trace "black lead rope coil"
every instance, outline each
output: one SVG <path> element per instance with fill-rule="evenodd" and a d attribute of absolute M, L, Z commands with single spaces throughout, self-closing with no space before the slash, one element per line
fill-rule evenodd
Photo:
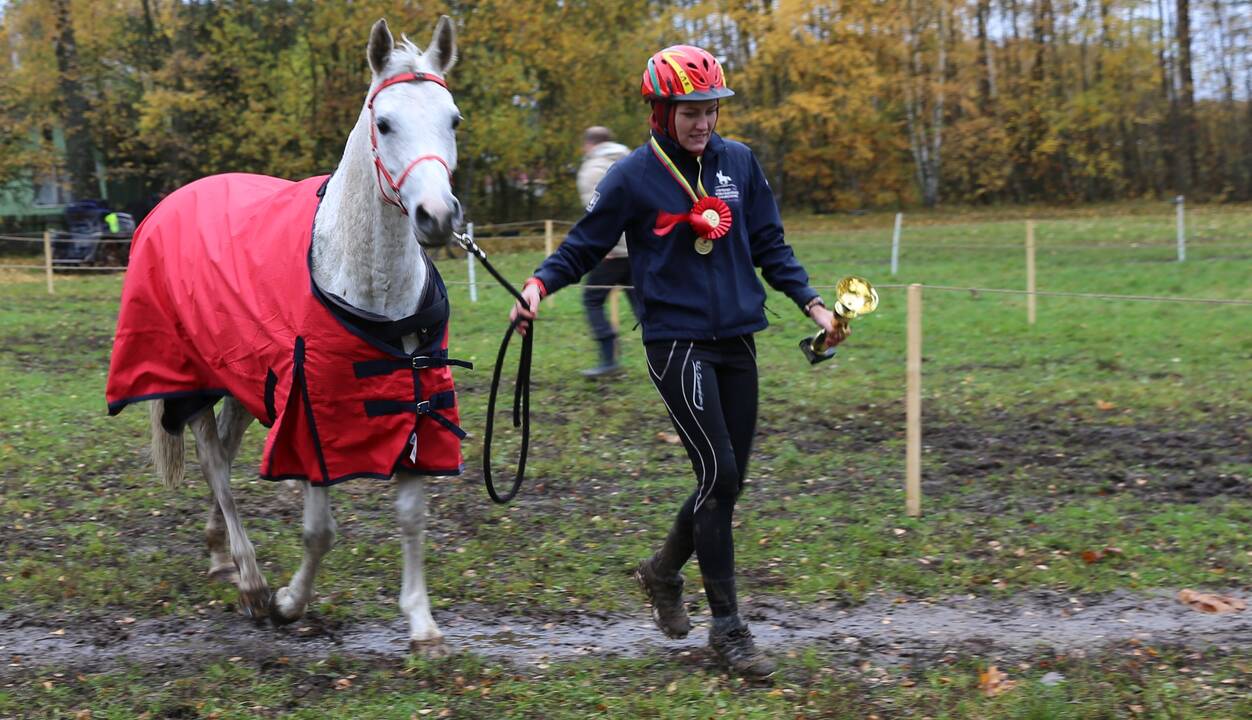
<path fill-rule="evenodd" d="M 517 495 L 523 482 L 528 451 L 530 422 L 529 407 L 530 379 L 534 326 L 532 321 L 529 333 L 522 335 L 522 346 L 514 392 L 512 426 L 521 428 L 522 436 L 516 475 L 508 492 L 503 495 L 498 493 L 492 478 L 491 451 L 493 436 L 495 410 L 502 370 L 510 340 L 521 319 L 511 322 L 505 333 L 499 348 L 491 382 L 483 447 L 483 473 L 486 490 L 493 501 L 500 504 L 506 504 Z M 479 259 L 493 277 L 521 303 L 525 305 L 524 299 L 519 291 L 501 275 L 487 259 L 485 254 L 473 241 L 471 236 L 457 234 L 457 238 L 462 247 Z"/>

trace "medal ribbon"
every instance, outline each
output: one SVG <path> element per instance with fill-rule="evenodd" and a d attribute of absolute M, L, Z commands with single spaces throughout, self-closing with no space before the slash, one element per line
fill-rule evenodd
<path fill-rule="evenodd" d="M 692 200 L 693 208 L 688 213 L 678 214 L 659 211 L 654 232 L 659 235 L 667 235 L 678 223 L 689 222 L 699 237 L 705 240 L 720 238 L 728 232 L 732 218 L 729 207 L 720 199 L 709 196 L 702 183 L 702 160 L 697 156 L 697 188 L 693 189 L 672 160 L 665 152 L 654 136 L 650 140 L 650 146 L 656 157 Z"/>
<path fill-rule="evenodd" d="M 697 183 L 699 194 L 693 189 L 690 184 L 681 173 L 675 164 L 660 145 L 654 136 L 650 140 L 650 146 L 657 158 L 688 195 L 694 204 L 698 202 L 700 198 L 708 196 L 702 184 L 702 162 L 697 158 L 698 169 L 697 178 Z"/>

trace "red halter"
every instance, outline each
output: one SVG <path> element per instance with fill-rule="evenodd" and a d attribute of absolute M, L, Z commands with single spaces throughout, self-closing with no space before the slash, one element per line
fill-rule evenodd
<path fill-rule="evenodd" d="M 370 115 L 370 140 L 378 184 L 383 201 L 399 208 L 404 215 L 408 215 L 400 194 L 400 188 L 412 169 L 419 163 L 428 160 L 434 160 L 443 165 L 451 180 L 452 172 L 446 161 L 438 155 L 430 154 L 420 156 L 409 163 L 397 180 L 393 179 L 379 157 L 378 152 L 376 124 L 374 110 L 374 99 L 384 89 L 395 84 L 411 82 L 430 81 L 448 89 L 446 82 L 442 77 L 422 72 L 411 72 L 393 76 L 382 81 L 369 97 L 367 104 Z M 390 188 L 390 195 L 386 187 Z"/>

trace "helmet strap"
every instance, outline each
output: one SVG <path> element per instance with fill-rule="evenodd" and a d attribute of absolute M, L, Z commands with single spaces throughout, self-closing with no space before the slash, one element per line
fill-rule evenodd
<path fill-rule="evenodd" d="M 652 111 L 650 118 L 650 124 L 652 129 L 678 143 L 678 137 L 676 125 L 676 117 L 679 101 L 651 100 Z M 720 120 L 720 101 L 717 105 Z M 716 131 L 716 122 L 711 130 Z"/>

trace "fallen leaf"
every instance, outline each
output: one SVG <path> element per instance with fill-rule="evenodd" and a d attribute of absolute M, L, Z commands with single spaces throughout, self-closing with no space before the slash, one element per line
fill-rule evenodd
<path fill-rule="evenodd" d="M 993 697 L 1011 689 L 1017 685 L 1016 681 L 1009 680 L 1007 675 L 996 668 L 996 666 L 992 665 L 979 675 L 979 686 L 986 697 Z"/>
<path fill-rule="evenodd" d="M 681 441 L 678 435 L 674 433 L 662 432 L 657 432 L 656 439 L 663 442 L 671 444 L 681 444 Z"/>
<path fill-rule="evenodd" d="M 337 679 L 334 683 L 334 688 L 337 690 L 344 690 L 350 688 L 352 685 L 352 680 L 345 677 Z"/>
<path fill-rule="evenodd" d="M 1121 555 L 1123 551 L 1119 548 L 1111 546 L 1098 550 L 1085 550 L 1080 555 L 1083 560 L 1086 564 L 1093 564 L 1102 560 L 1110 556 Z"/>
<path fill-rule="evenodd" d="M 1209 613 L 1222 613 L 1243 611 L 1247 606 L 1246 601 L 1236 597 L 1198 592 L 1188 589 L 1184 589 L 1179 592 L 1177 597 L 1180 602 L 1198 611 Z"/>
<path fill-rule="evenodd" d="M 1105 411 L 1111 411 L 1118 407 L 1114 403 L 1103 400 L 1096 400 L 1096 406 L 1098 410 Z"/>

